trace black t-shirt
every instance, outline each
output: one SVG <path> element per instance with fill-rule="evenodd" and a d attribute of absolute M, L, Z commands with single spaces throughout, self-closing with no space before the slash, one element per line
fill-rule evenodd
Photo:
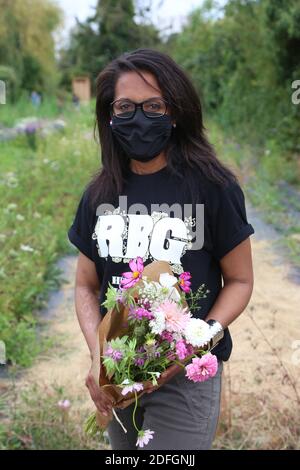
<path fill-rule="evenodd" d="M 131 258 L 142 256 L 145 265 L 156 259 L 163 259 L 169 262 L 175 276 L 186 270 L 191 273 L 192 288 L 194 292 L 202 283 L 209 292 L 206 297 L 200 300 L 198 309 L 193 311 L 193 316 L 204 319 L 214 303 L 222 287 L 222 276 L 219 262 L 221 258 L 254 232 L 252 225 L 248 223 L 243 192 L 239 184 L 232 182 L 225 186 L 221 186 L 199 175 L 199 191 L 197 202 L 188 197 L 182 189 L 182 181 L 165 168 L 151 174 L 140 175 L 131 171 L 117 204 L 99 208 L 92 211 L 89 202 L 89 194 L 87 188 L 83 193 L 78 206 L 74 221 L 68 231 L 68 237 L 71 243 L 90 259 L 94 261 L 101 288 L 99 302 L 99 313 L 103 316 L 107 312 L 101 304 L 105 299 L 105 295 L 109 282 L 117 288 L 123 271 L 130 271 L 128 263 Z M 227 327 L 223 338 L 213 351 L 219 359 L 228 360 L 232 349 L 232 341 Z"/>

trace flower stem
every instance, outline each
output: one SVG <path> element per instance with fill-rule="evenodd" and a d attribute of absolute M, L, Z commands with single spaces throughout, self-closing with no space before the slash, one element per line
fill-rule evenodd
<path fill-rule="evenodd" d="M 138 432 L 140 431 L 137 426 L 135 420 L 135 415 L 137 407 L 138 402 L 137 398 L 137 394 L 136 390 L 134 391 L 135 395 L 135 405 L 132 418 L 133 420 L 133 424 L 135 428 Z"/>

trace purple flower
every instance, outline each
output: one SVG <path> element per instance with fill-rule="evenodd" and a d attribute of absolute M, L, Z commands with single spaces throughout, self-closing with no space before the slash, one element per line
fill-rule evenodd
<path fill-rule="evenodd" d="M 143 358 L 139 357 L 135 359 L 134 362 L 135 365 L 140 367 L 144 365 L 145 361 Z"/>
<path fill-rule="evenodd" d="M 173 337 L 172 333 L 166 330 L 164 330 L 161 334 L 161 336 L 160 334 L 162 340 L 165 340 L 170 343 L 173 341 Z"/>
<path fill-rule="evenodd" d="M 149 311 L 144 308 L 140 307 L 136 308 L 130 308 L 130 310 L 128 316 L 131 319 L 141 320 L 144 318 L 149 319 L 149 320 L 153 319 L 153 314 Z"/>
<path fill-rule="evenodd" d="M 115 350 L 114 350 L 111 357 L 116 361 L 120 361 L 123 357 L 123 353 L 121 351 Z"/>
<path fill-rule="evenodd" d="M 123 354 L 122 352 L 118 350 L 114 350 L 110 345 L 105 352 L 103 356 L 110 357 L 114 360 L 118 362 L 119 361 L 123 358 Z"/>

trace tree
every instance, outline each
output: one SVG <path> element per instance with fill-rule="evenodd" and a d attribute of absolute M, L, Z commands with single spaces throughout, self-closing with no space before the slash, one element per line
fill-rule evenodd
<path fill-rule="evenodd" d="M 139 1 L 138 8 L 138 18 L 136 17 L 135 4 L 132 0 L 99 0 L 95 9 L 95 13 L 84 22 L 78 21 L 71 35 L 68 47 L 61 51 L 60 63 L 63 74 L 62 83 L 66 83 L 74 73 L 87 73 L 94 79 L 105 66 L 109 62 L 122 53 L 140 47 L 152 47 L 160 45 L 159 33 L 149 20 L 149 16 L 146 14 L 149 7 Z"/>
<path fill-rule="evenodd" d="M 52 91 L 55 86 L 57 78 L 57 70 L 55 58 L 55 51 L 53 33 L 61 23 L 62 17 L 62 11 L 50 0 L 0 0 L 0 64 L 6 66 L 13 68 L 18 79 L 18 85 L 20 89 L 28 90 L 35 88 L 39 91 Z"/>

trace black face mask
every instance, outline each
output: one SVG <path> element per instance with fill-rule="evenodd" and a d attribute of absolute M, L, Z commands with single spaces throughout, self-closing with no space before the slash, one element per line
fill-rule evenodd
<path fill-rule="evenodd" d="M 135 116 L 129 119 L 119 118 L 115 116 L 112 118 L 111 127 L 113 133 L 119 143 L 130 158 L 140 161 L 149 161 L 156 157 L 164 148 L 168 142 L 172 131 L 172 123 L 170 115 L 164 115 L 160 117 L 152 118 L 146 117 L 140 109 L 137 109 Z"/>

